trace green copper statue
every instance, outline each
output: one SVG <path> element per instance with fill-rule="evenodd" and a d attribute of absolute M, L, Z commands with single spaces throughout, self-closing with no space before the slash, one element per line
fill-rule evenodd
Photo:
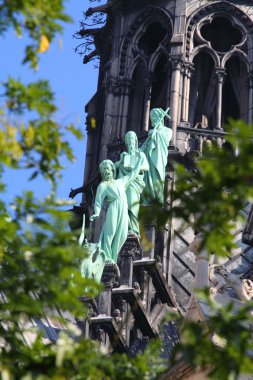
<path fill-rule="evenodd" d="M 81 265 L 81 273 L 82 277 L 89 278 L 91 278 L 100 283 L 106 260 L 105 254 L 100 248 L 97 244 L 89 243 L 86 241 L 83 245 L 88 255 L 82 262 Z"/>
<path fill-rule="evenodd" d="M 143 194 L 142 201 L 143 205 L 148 205 L 155 200 L 162 204 L 164 201 L 164 192 L 165 170 L 167 162 L 169 143 L 172 137 L 172 130 L 169 128 L 164 126 L 164 117 L 171 118 L 168 114 L 169 108 L 165 111 L 160 108 L 155 108 L 150 111 L 150 117 L 152 128 L 149 130 L 148 137 L 141 148 L 141 151 L 145 153 L 149 166 L 149 171 L 144 173 L 144 181 L 146 186 Z"/>
<path fill-rule="evenodd" d="M 125 141 L 127 152 L 121 153 L 119 161 L 114 164 L 117 170 L 117 178 L 122 178 L 125 176 L 129 176 L 134 169 L 139 156 L 140 158 L 140 162 L 139 171 L 135 177 L 126 189 L 126 194 L 127 198 L 128 206 L 129 223 L 128 230 L 135 233 L 138 237 L 140 234 L 139 227 L 138 218 L 140 203 L 140 197 L 143 190 L 145 186 L 144 180 L 144 172 L 149 170 L 149 166 L 145 154 L 139 151 L 138 146 L 138 141 L 136 133 L 130 130 L 125 136 Z"/>
<path fill-rule="evenodd" d="M 115 179 L 116 175 L 116 170 L 114 164 L 109 160 L 102 161 L 99 166 L 102 177 L 102 181 L 98 186 L 95 200 L 94 209 L 95 213 L 89 218 L 93 222 L 100 214 L 104 202 L 107 201 L 109 205 L 107 210 L 105 219 L 100 236 L 98 245 L 102 251 L 104 251 L 106 260 L 116 264 L 117 262 L 118 253 L 127 239 L 128 229 L 128 205 L 127 201 L 126 190 L 131 183 L 138 175 L 141 162 L 141 153 L 137 151 L 137 161 L 135 166 L 131 172 L 119 179 Z"/>
<path fill-rule="evenodd" d="M 93 243 L 89 243 L 85 235 L 85 214 L 83 214 L 83 222 L 81 232 L 79 239 L 79 245 L 85 249 L 87 256 L 81 263 L 81 273 L 82 277 L 88 278 L 92 278 L 98 282 L 100 282 L 104 268 L 106 260 L 105 254 L 98 245 Z"/>

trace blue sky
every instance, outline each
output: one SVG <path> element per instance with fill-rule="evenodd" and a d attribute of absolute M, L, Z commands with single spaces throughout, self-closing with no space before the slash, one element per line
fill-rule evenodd
<path fill-rule="evenodd" d="M 72 186 L 74 188 L 82 185 L 84 167 L 86 140 L 84 106 L 95 92 L 97 84 L 98 70 L 94 68 L 92 63 L 83 65 L 81 57 L 73 51 L 79 41 L 71 37 L 79 27 L 79 22 L 82 18 L 82 12 L 86 10 L 90 5 L 88 0 L 69 0 L 66 4 L 66 12 L 73 18 L 73 24 L 68 24 L 65 26 L 64 33 L 58 37 L 50 47 L 48 51 L 42 54 L 38 72 L 32 72 L 27 65 L 21 65 L 25 46 L 27 42 L 25 38 L 17 38 L 13 31 L 10 31 L 0 38 L 0 44 L 2 53 L 0 76 L 1 83 L 9 76 L 20 79 L 26 83 L 41 79 L 48 79 L 54 92 L 59 111 L 57 115 L 57 121 L 72 122 L 83 130 L 83 140 L 78 142 L 73 137 L 69 136 L 70 141 L 76 157 L 76 162 L 72 164 L 67 164 L 63 174 L 63 178 L 59 185 L 58 194 L 60 198 L 68 198 L 69 191 Z M 10 202 L 15 195 L 21 195 L 23 190 L 31 188 L 39 198 L 46 196 L 49 190 L 49 186 L 44 182 L 40 180 L 28 181 L 29 174 L 22 171 L 8 171 L 4 177 L 8 187 L 8 191 L 5 196 L 6 201 Z M 75 198 L 78 204 L 82 200 L 80 195 Z"/>

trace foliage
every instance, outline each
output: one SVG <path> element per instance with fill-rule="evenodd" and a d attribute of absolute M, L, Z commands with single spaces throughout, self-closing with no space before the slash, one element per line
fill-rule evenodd
<path fill-rule="evenodd" d="M 217 379 L 222 380 L 233 379 L 237 379 L 240 374 L 252 374 L 253 370 L 253 366 L 252 355 L 253 351 L 252 328 L 253 317 L 252 312 L 253 302 L 251 301 L 234 311 L 234 306 L 232 302 L 227 305 L 222 305 L 215 302 L 209 295 L 209 290 L 198 294 L 202 302 L 209 311 L 208 323 L 198 323 L 178 317 L 174 315 L 170 316 L 173 320 L 177 319 L 177 323 L 180 327 L 181 333 L 181 341 L 177 346 L 173 354 L 171 365 L 176 361 L 183 360 L 191 366 L 204 369 L 208 369 L 210 379 Z"/>
<path fill-rule="evenodd" d="M 46 40 L 50 43 L 55 38 L 56 34 L 62 31 L 63 29 L 62 23 L 72 21 L 70 17 L 64 13 L 64 0 L 55 0 L 52 2 L 45 0 L 36 1 L 38 0 L 10 0 L 0 0 L 0 35 L 7 31 L 10 27 L 14 29 L 18 37 L 20 37 L 27 34 L 31 42 L 26 46 L 23 63 L 29 63 L 32 68 L 37 68 L 39 57 L 38 53 L 42 50 L 43 51 L 41 44 Z"/>
<path fill-rule="evenodd" d="M 80 332 L 71 322 L 67 323 L 62 314 L 69 311 L 82 322 L 87 316 L 83 304 L 77 300 L 88 287 L 91 291 L 90 296 L 97 294 L 99 287 L 90 280 L 80 278 L 79 265 L 85 253 L 77 244 L 77 238 L 66 229 L 69 217 L 61 211 L 54 195 L 61 169 L 60 158 L 65 157 L 72 160 L 73 154 L 64 134 L 69 131 L 80 138 L 80 132 L 71 125 L 63 126 L 55 121 L 56 108 L 53 94 L 47 81 L 25 84 L 13 78 L 4 83 L 5 103 L 1 106 L 0 121 L 0 190 L 4 193 L 5 186 L 2 177 L 6 167 L 32 170 L 31 181 L 39 174 L 51 182 L 52 192 L 47 199 L 40 201 L 29 191 L 13 200 L 12 220 L 6 212 L 7 205 L 0 199 L 0 211 L 1 303 L 0 318 L 1 356 L 0 369 L 1 379 L 113 379 L 151 379 L 164 370 L 164 363 L 161 359 L 159 342 L 153 342 L 143 354 L 132 360 L 125 355 L 108 356 L 102 352 L 97 343 L 79 338 Z M 253 158 L 252 128 L 241 121 L 232 121 L 226 139 L 231 149 L 220 149 L 214 146 L 197 161 L 195 173 L 187 171 L 183 166 L 176 165 L 177 185 L 173 194 L 174 208 L 170 211 L 156 208 L 144 217 L 154 219 L 154 212 L 161 226 L 169 218 L 176 217 L 192 224 L 196 230 L 204 233 L 204 241 L 210 253 L 214 252 L 218 255 L 229 255 L 234 246 L 232 228 L 241 217 L 240 211 L 253 194 L 252 186 Z M 250 303 L 234 314 L 230 305 L 222 309 L 207 297 L 205 301 L 212 311 L 208 326 L 184 322 L 181 328 L 182 342 L 174 353 L 193 365 L 204 367 L 211 366 L 212 378 L 227 379 L 231 375 L 236 378 L 238 374 L 252 372 L 251 356 L 252 351 Z M 62 28 L 61 23 L 70 20 L 64 12 L 63 1 L 57 0 L 53 2 L 29 0 L 19 1 L 0 2 L 0 34 L 13 27 L 18 35 L 26 32 L 33 43 L 26 45 L 24 63 L 29 62 L 31 67 L 37 68 L 39 56 Z M 32 322 L 36 318 L 49 318 L 64 328 L 55 344 L 46 342 Z M 224 345 L 216 346 L 209 337 L 214 331 Z"/>
<path fill-rule="evenodd" d="M 126 355 L 110 357 L 107 353 L 103 353 L 98 344 L 80 337 L 81 332 L 74 321 L 73 316 L 81 323 L 87 318 L 87 312 L 83 304 L 79 300 L 79 296 L 96 296 L 101 287 L 92 280 L 80 278 L 80 264 L 85 256 L 85 250 L 79 247 L 77 237 L 68 229 L 69 213 L 61 211 L 65 201 L 55 200 L 55 191 L 62 168 L 61 161 L 63 157 L 73 161 L 74 156 L 65 133 L 71 133 L 80 139 L 81 133 L 72 125 L 62 125 L 56 121 L 57 108 L 52 90 L 48 81 L 44 80 L 26 84 L 10 76 L 3 85 L 4 100 L 0 108 L 0 190 L 2 194 L 0 201 L 0 268 L 1 272 L 0 307 L 0 379 L 117 379 L 150 378 L 163 369 L 163 363 L 159 358 L 159 344 L 154 342 L 143 355 L 131 360 Z M 69 17 L 64 13 L 63 2 L 59 0 L 53 2 L 26 0 L 24 1 L 5 1 L 0 4 L 0 34 L 13 27 L 18 35 L 26 32 L 33 42 L 27 46 L 23 63 L 28 62 L 32 68 L 37 68 L 39 55 L 62 28 L 60 22 L 69 21 Z M 2 176 L 8 168 L 20 170 L 27 169 L 31 175 L 30 180 L 35 180 L 38 175 L 42 175 L 51 185 L 51 193 L 46 199 L 38 200 L 30 190 L 13 199 L 11 209 L 4 201 L 5 184 Z M 46 339 L 42 331 L 38 329 L 35 321 L 52 324 L 61 329 L 57 340 L 53 343 Z M 154 358 L 151 365 L 150 357 Z"/>
<path fill-rule="evenodd" d="M 54 97 L 48 82 L 44 80 L 40 80 L 36 82 L 25 85 L 18 80 L 9 77 L 8 82 L 4 83 L 6 104 L 0 116 L 0 139 L 2 154 L 2 163 L 10 167 L 19 168 L 28 168 L 32 170 L 31 179 L 35 178 L 39 174 L 50 180 L 52 185 L 56 185 L 57 179 L 59 179 L 59 172 L 62 167 L 60 163 L 61 157 L 66 155 L 69 160 L 73 162 L 74 157 L 69 144 L 65 137 L 65 133 L 71 131 L 78 139 L 82 136 L 81 132 L 71 124 L 67 125 L 60 125 L 54 120 L 54 115 L 57 110 Z M 22 116 L 26 121 L 25 123 L 21 118 Z M 9 116 L 7 118 L 7 110 Z"/>

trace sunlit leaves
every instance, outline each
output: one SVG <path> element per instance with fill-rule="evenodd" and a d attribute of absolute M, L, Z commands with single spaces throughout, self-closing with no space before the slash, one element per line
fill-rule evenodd
<path fill-rule="evenodd" d="M 6 101 L 6 109 L 2 109 L 0 117 L 0 137 L 2 160 L 7 166 L 18 168 L 25 168 L 34 169 L 31 175 L 30 179 L 35 179 L 39 173 L 49 180 L 54 186 L 59 177 L 60 171 L 62 169 L 61 158 L 65 156 L 68 160 L 73 161 L 74 157 L 70 147 L 69 143 L 65 137 L 67 133 L 71 132 L 77 139 L 82 137 L 80 130 L 74 127 L 73 124 L 66 125 L 62 125 L 57 122 L 55 114 L 57 110 L 54 97 L 48 82 L 44 80 L 42 80 L 26 85 L 19 81 L 9 77 L 9 81 L 4 84 Z"/>
<path fill-rule="evenodd" d="M 17 128 L 9 123 L 5 118 L 0 115 L 0 123 L 1 127 L 0 132 L 0 141 L 1 151 L 0 155 L 1 159 L 1 163 L 6 165 L 9 166 L 15 166 L 16 164 L 21 158 L 23 154 L 23 150 L 20 143 L 19 143 L 17 138 L 18 132 Z"/>
<path fill-rule="evenodd" d="M 48 81 L 44 80 L 40 80 L 36 82 L 25 85 L 19 80 L 10 77 L 6 83 L 4 83 L 5 93 L 7 100 L 7 106 L 9 110 L 16 113 L 21 114 L 25 111 L 36 111 L 40 117 L 46 117 L 54 113 L 57 109 L 54 102 L 54 96 L 49 85 Z"/>
<path fill-rule="evenodd" d="M 48 50 L 50 44 L 46 36 L 44 35 L 42 35 L 40 42 L 40 44 L 38 52 L 41 53 L 46 52 L 44 51 Z"/>
<path fill-rule="evenodd" d="M 86 296 L 96 296 L 98 288 L 92 280 L 82 278 L 80 272 L 80 265 L 86 254 L 84 249 L 79 247 L 77 239 L 69 230 L 67 225 L 70 215 L 57 209 L 53 198 L 41 202 L 34 198 L 32 192 L 28 192 L 15 199 L 15 207 L 13 208 L 12 219 L 3 210 L 0 220 L 0 244 L 3 248 L 4 253 L 1 262 L 1 290 L 0 337 L 6 342 L 1 351 L 2 363 L 9 369 L 11 374 L 21 378 L 21 374 L 35 370 L 33 365 L 44 357 L 45 363 L 54 359 L 56 353 L 53 347 L 48 347 L 36 341 L 34 346 L 29 346 L 24 338 L 27 329 L 34 328 L 33 336 L 41 339 L 39 332 L 31 324 L 32 319 L 49 319 L 60 324 L 68 332 L 69 328 L 60 313 L 71 311 L 74 317 L 85 318 L 85 307 L 78 299 L 88 287 L 91 292 Z M 50 373 L 54 371 L 55 364 L 53 360 L 45 373 L 46 378 L 50 378 Z M 16 361 L 16 366 L 13 366 L 13 357 Z M 41 350 L 39 358 L 37 348 Z"/>

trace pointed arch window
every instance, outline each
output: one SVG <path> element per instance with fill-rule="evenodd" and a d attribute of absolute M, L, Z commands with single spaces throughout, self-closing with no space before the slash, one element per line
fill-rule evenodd
<path fill-rule="evenodd" d="M 225 63 L 225 72 L 226 74 L 224 80 L 222 102 L 222 123 L 223 125 L 227 122 L 229 117 L 236 119 L 240 118 L 247 121 L 248 117 L 248 100 L 248 74 L 246 65 L 244 61 L 238 56 L 233 56 Z"/>
<path fill-rule="evenodd" d="M 200 52 L 193 60 L 194 66 L 194 73 L 191 80 L 191 85 L 189 103 L 189 121 L 192 126 L 196 128 L 204 128 L 213 129 L 215 125 L 215 120 L 216 90 L 215 66 L 212 57 L 208 53 L 204 52 Z"/>
<path fill-rule="evenodd" d="M 240 118 L 250 122 L 252 118 L 249 101 L 251 97 L 252 88 L 249 87 L 248 56 L 249 52 L 247 48 L 248 44 L 247 35 L 238 21 L 232 16 L 224 15 L 217 13 L 217 15 L 213 15 L 201 20 L 197 26 L 193 38 L 194 47 L 192 52 L 193 58 L 194 73 L 191 79 L 191 83 L 189 107 L 189 121 L 192 127 L 214 129 L 222 129 L 230 117 L 236 119 Z"/>
<path fill-rule="evenodd" d="M 167 62 L 169 62 L 163 54 L 158 60 L 154 70 L 153 75 L 151 97 L 151 109 L 156 107 L 165 109 L 167 105 L 168 79 L 169 77 L 168 66 Z"/>
<path fill-rule="evenodd" d="M 141 131 L 143 122 L 144 110 L 145 88 L 146 68 L 143 62 L 139 62 L 135 68 L 133 74 L 132 79 L 132 83 L 133 83 L 129 98 L 128 119 L 127 130 L 131 130 L 136 132 L 137 134 Z"/>

